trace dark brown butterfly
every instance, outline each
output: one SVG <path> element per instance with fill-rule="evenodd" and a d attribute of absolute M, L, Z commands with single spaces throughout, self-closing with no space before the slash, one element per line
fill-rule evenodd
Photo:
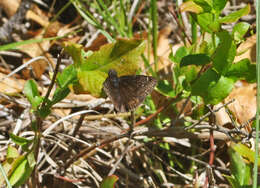
<path fill-rule="evenodd" d="M 108 76 L 103 85 L 104 90 L 114 105 L 117 111 L 121 112 L 125 112 L 130 111 L 134 109 L 140 105 L 144 100 L 147 95 L 151 93 L 153 89 L 156 85 L 157 84 L 157 80 L 151 76 L 137 75 L 122 76 L 120 77 L 117 76 L 117 72 L 114 70 L 109 70 Z"/>

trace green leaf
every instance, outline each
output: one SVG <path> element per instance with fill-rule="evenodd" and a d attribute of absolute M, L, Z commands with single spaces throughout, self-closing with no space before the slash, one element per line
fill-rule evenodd
<path fill-rule="evenodd" d="M 10 133 L 9 135 L 12 141 L 17 144 L 21 146 L 23 146 L 31 143 L 32 141 L 25 138 L 21 137 L 18 136 L 13 134 L 14 133 Z"/>
<path fill-rule="evenodd" d="M 32 105 L 32 109 L 36 110 L 37 108 L 41 103 L 43 99 L 42 98 L 39 93 L 36 82 L 33 80 L 28 80 L 25 84 L 24 89 L 24 93 L 26 96 L 28 100 L 31 104 Z"/>
<path fill-rule="evenodd" d="M 182 75 L 185 75 L 185 81 L 188 83 L 190 83 L 197 78 L 198 72 L 198 68 L 194 65 L 189 65 L 191 66 L 186 66 L 181 68 L 181 71 Z"/>
<path fill-rule="evenodd" d="M 9 179 L 12 186 L 19 186 L 25 183 L 30 176 L 33 170 L 33 168 L 31 168 L 28 161 L 26 157 L 23 157 L 22 159 L 16 168 L 15 168 L 10 177 L 10 179 Z"/>
<path fill-rule="evenodd" d="M 240 187 L 239 182 L 237 182 L 235 178 L 232 176 L 230 176 L 223 174 L 224 178 L 225 176 L 231 186 L 233 187 L 231 188 L 239 188 Z"/>
<path fill-rule="evenodd" d="M 235 57 L 236 53 L 236 46 L 230 35 L 227 31 L 223 31 L 216 34 L 220 38 L 220 42 L 217 48 L 215 53 L 212 58 L 213 60 L 213 65 L 214 67 L 219 73 L 224 74 L 225 74 L 230 67 Z"/>
<path fill-rule="evenodd" d="M 130 74 L 135 74 L 139 66 L 138 61 L 139 63 L 140 56 L 144 51 L 145 47 L 145 43 L 143 41 L 135 39 L 125 40 L 127 39 L 120 39 L 114 43 L 107 44 L 101 47 L 100 50 L 95 52 L 90 56 L 86 59 L 73 57 L 74 61 L 80 61 L 80 63 L 74 62 L 77 66 L 77 76 L 79 81 L 80 87 L 75 87 L 83 89 L 83 91 L 75 91 L 78 93 L 90 93 L 96 96 L 100 96 L 102 89 L 102 85 L 107 76 L 108 69 L 115 69 L 118 73 L 119 76 Z M 73 47 L 78 48 L 78 46 L 72 45 L 68 51 L 71 55 L 79 55 L 79 50 L 76 49 L 77 53 L 71 53 L 75 50 L 72 49 Z"/>
<path fill-rule="evenodd" d="M 255 159 L 255 152 L 246 146 L 246 145 L 240 143 L 238 144 L 232 145 L 232 148 L 242 156 L 252 163 L 254 163 Z M 258 166 L 260 166 L 260 156 L 258 159 Z"/>
<path fill-rule="evenodd" d="M 247 32 L 250 27 L 250 24 L 249 24 L 245 22 L 241 22 L 237 24 L 233 27 L 232 34 L 232 35 L 235 41 L 240 42 L 242 41 L 244 36 Z"/>
<path fill-rule="evenodd" d="M 202 74 L 199 78 L 192 86 L 192 95 L 203 96 L 201 97 L 205 96 L 204 93 L 205 95 L 208 89 L 209 89 L 211 85 L 215 85 L 218 81 L 220 77 L 220 76 L 217 72 L 212 69 L 208 69 L 205 73 Z"/>
<path fill-rule="evenodd" d="M 206 12 L 210 12 L 212 8 L 212 2 L 208 0 L 194 0 L 194 4 L 195 3 L 201 7 L 202 9 L 203 7 L 203 11 Z"/>
<path fill-rule="evenodd" d="M 182 68 L 182 66 L 193 65 L 205 65 L 211 62 L 210 56 L 209 58 L 206 54 L 191 54 L 193 55 L 188 55 L 182 58 L 180 65 Z"/>
<path fill-rule="evenodd" d="M 248 5 L 241 9 L 237 11 L 233 12 L 226 16 L 220 19 L 219 20 L 220 23 L 231 23 L 235 22 L 242 17 L 249 14 L 250 12 L 250 6 L 248 3 Z"/>
<path fill-rule="evenodd" d="M 250 171 L 247 166 L 248 166 L 244 161 L 241 155 L 232 148 L 229 148 L 228 151 L 230 158 L 230 167 L 231 173 L 235 178 L 238 183 L 239 181 L 239 184 L 240 186 L 247 185 L 250 183 L 250 179 L 251 175 Z"/>
<path fill-rule="evenodd" d="M 159 80 L 158 85 L 157 83 L 157 87 L 156 87 L 158 92 L 165 96 L 171 97 L 175 97 L 176 95 L 172 86 L 172 84 L 171 84 L 166 80 Z"/>
<path fill-rule="evenodd" d="M 171 61 L 176 63 L 180 63 L 183 57 L 189 54 L 189 53 L 188 49 L 184 46 L 183 46 L 179 48 L 178 49 L 175 54 L 174 56 L 172 51 L 172 53 L 170 53 L 169 57 Z"/>
<path fill-rule="evenodd" d="M 72 65 L 70 65 L 64 69 L 61 73 L 58 73 L 57 78 L 57 82 L 60 88 L 66 87 L 70 84 L 72 84 L 76 79 L 77 81 L 77 73 L 75 67 Z"/>
<path fill-rule="evenodd" d="M 232 64 L 225 75 L 225 76 L 233 78 L 235 81 L 238 80 L 246 80 L 248 82 L 256 82 L 256 64 L 252 64 L 249 59 L 243 59 L 238 62 L 234 64 Z"/>
<path fill-rule="evenodd" d="M 232 90 L 233 89 L 234 81 L 232 79 L 222 76 L 221 77 L 215 85 L 212 85 L 210 86 L 208 91 L 206 92 L 208 93 L 206 97 L 204 98 L 206 103 L 213 104 L 213 105 L 217 104 L 226 98 Z"/>
<path fill-rule="evenodd" d="M 213 0 L 213 9 L 218 13 L 222 11 L 225 7 L 227 2 L 227 0 Z"/>
<path fill-rule="evenodd" d="M 197 14 L 197 19 L 198 23 L 204 31 L 208 32 L 209 33 L 218 32 L 220 29 L 220 24 L 219 24 L 218 20 L 215 19 L 215 15 L 212 13 L 203 13 L 198 15 Z"/>
<path fill-rule="evenodd" d="M 20 155 L 19 154 L 18 150 L 14 147 L 9 145 L 7 149 L 7 153 L 6 157 L 7 159 L 12 158 L 16 158 Z"/>
<path fill-rule="evenodd" d="M 114 188 L 115 186 L 115 184 L 118 179 L 118 177 L 114 175 L 110 175 L 112 176 L 109 176 L 103 179 L 101 183 L 100 188 Z"/>
<path fill-rule="evenodd" d="M 192 86 L 192 95 L 194 95 L 201 96 L 207 104 L 216 104 L 222 101 L 231 91 L 233 87 L 234 81 L 231 79 L 221 76 L 211 69 L 209 69 L 203 74 L 201 76 Z"/>

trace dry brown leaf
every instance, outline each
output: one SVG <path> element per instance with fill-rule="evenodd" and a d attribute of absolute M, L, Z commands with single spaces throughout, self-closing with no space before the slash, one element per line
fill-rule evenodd
<path fill-rule="evenodd" d="M 248 37 L 246 41 L 241 44 L 240 45 L 237 50 L 238 57 L 237 55 L 235 58 L 235 62 L 237 62 L 245 58 L 247 58 L 251 60 L 253 62 L 257 61 L 256 60 L 256 35 L 252 35 L 254 36 Z"/>
<path fill-rule="evenodd" d="M 256 114 L 256 84 L 249 84 L 247 85 L 242 87 L 236 88 L 234 88 L 230 94 L 225 100 L 225 102 L 227 102 L 233 99 L 235 99 L 235 101 L 228 106 L 228 107 L 233 114 L 235 118 L 236 118 L 238 123 L 242 124 L 247 122 L 249 119 L 253 118 Z"/>
<path fill-rule="evenodd" d="M 15 14 L 20 4 L 21 0 L 0 0 L 0 6 L 5 12 L 9 18 Z"/>
<path fill-rule="evenodd" d="M 10 77 L 3 80 L 1 80 L 7 76 L 7 75 L 0 73 L 0 92 L 8 95 L 14 95 L 21 92 L 21 90 L 22 92 L 24 87 L 25 81 L 21 79 L 17 79 L 11 78 Z"/>

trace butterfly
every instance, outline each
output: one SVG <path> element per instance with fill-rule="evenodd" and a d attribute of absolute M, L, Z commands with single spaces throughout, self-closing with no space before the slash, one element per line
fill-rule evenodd
<path fill-rule="evenodd" d="M 153 90 L 157 83 L 156 79 L 150 76 L 138 75 L 131 75 L 118 77 L 116 71 L 112 69 L 108 71 L 108 76 L 103 84 L 103 88 L 105 92 L 108 96 L 114 105 L 117 111 L 122 112 L 126 112 L 131 111 L 138 107 L 144 100 L 148 94 L 150 94 Z"/>

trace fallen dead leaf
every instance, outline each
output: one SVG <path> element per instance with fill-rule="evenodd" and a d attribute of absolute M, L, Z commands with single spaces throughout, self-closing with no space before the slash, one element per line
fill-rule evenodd
<path fill-rule="evenodd" d="M 20 4 L 21 0 L 0 0 L 0 7 L 2 8 L 9 18 L 15 14 Z"/>
<path fill-rule="evenodd" d="M 238 56 L 235 57 L 235 61 L 233 62 L 237 62 L 245 58 L 247 58 L 251 60 L 253 62 L 257 61 L 256 60 L 256 35 L 254 35 L 252 36 L 247 38 L 246 41 L 241 44 L 240 45 L 237 50 L 237 52 Z"/>
<path fill-rule="evenodd" d="M 19 93 L 23 91 L 24 85 L 25 84 L 25 80 L 19 79 L 15 79 L 11 77 L 4 79 L 7 75 L 0 73 L 0 92 L 8 95 L 14 95 Z M 2 80 L 3 79 L 5 80 Z"/>

